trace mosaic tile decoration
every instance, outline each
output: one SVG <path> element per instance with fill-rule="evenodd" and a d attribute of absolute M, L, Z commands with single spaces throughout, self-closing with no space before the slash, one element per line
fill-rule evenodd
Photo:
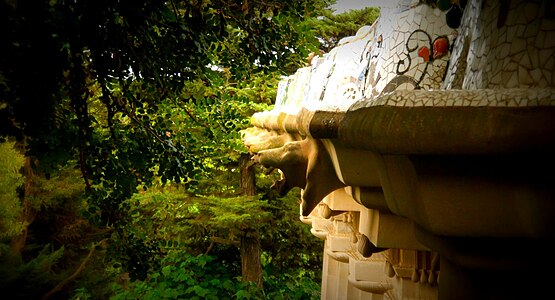
<path fill-rule="evenodd" d="M 465 9 L 455 46 L 452 52 L 452 67 L 448 73 L 443 87 L 447 89 L 454 88 L 471 89 L 494 88 L 537 87 L 543 88 L 555 86 L 555 8 L 553 1 L 470 1 Z"/>
<path fill-rule="evenodd" d="M 471 0 L 462 8 L 458 2 L 433 1 L 401 0 L 397 6 L 382 7 L 380 16 L 374 24 L 360 28 L 355 36 L 344 38 L 332 51 L 314 57 L 309 65 L 280 82 L 274 111 L 295 114 L 303 108 L 313 110 L 342 111 L 376 105 L 407 106 L 496 106 L 511 107 L 555 105 L 555 36 L 555 6 L 547 1 L 497 1 Z M 518 89 L 504 92 L 499 89 Z"/>
<path fill-rule="evenodd" d="M 382 105 L 404 107 L 440 106 L 451 107 L 455 106 L 464 107 L 485 107 L 489 106 L 504 107 L 520 107 L 555 106 L 555 90 L 547 88 L 540 89 L 516 88 L 503 90 L 491 89 L 469 90 L 439 90 L 432 93 L 425 90 L 411 90 L 413 91 L 402 90 L 394 91 L 377 98 L 372 101 L 360 101 L 352 105 L 348 110 L 354 110 L 366 107 Z"/>

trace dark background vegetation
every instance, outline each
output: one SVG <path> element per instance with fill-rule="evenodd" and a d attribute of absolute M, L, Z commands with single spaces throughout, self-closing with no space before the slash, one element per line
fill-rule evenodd
<path fill-rule="evenodd" d="M 298 218 L 298 189 L 281 198 L 270 188 L 276 175 L 249 163 L 249 156 L 240 139 L 240 131 L 249 126 L 249 118 L 254 112 L 271 108 L 280 77 L 307 65 L 306 57 L 312 52 L 329 51 L 340 38 L 355 34 L 358 27 L 372 23 L 380 12 L 372 8 L 335 15 L 327 8 L 334 1 L 322 0 L 274 1 L 242 1 L 216 0 L 181 1 L 127 0 L 63 1 L 0 0 L 0 290 L 14 299 L 225 299 L 233 298 L 306 299 L 319 297 L 322 244 Z"/>

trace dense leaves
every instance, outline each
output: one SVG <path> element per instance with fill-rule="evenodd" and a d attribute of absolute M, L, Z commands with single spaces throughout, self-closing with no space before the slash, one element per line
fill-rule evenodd
<path fill-rule="evenodd" d="M 210 150 L 188 140 L 168 139 L 169 128 L 176 125 L 172 118 L 190 118 L 194 129 L 203 131 L 196 135 L 201 141 L 222 141 L 213 127 L 225 134 L 238 131 L 230 121 L 246 118 L 249 111 L 233 112 L 234 103 L 269 102 L 267 90 L 256 90 L 250 95 L 243 82 L 252 81 L 251 76 L 267 77 L 268 72 L 297 68 L 314 45 L 310 35 L 303 27 L 303 18 L 315 13 L 324 4 L 317 1 L 296 1 L 286 4 L 279 1 L 250 2 L 220 1 L 49 1 L 40 3 L 22 0 L 1 3 L 2 21 L 1 46 L 5 54 L 0 59 L 3 108 L 0 112 L 3 125 L 0 134 L 16 136 L 29 142 L 28 153 L 38 157 L 46 173 L 72 157 L 78 157 L 85 182 L 94 191 L 111 189 L 118 203 L 131 195 L 138 184 L 147 183 L 154 173 L 151 168 L 158 165 L 162 178 L 174 181 L 198 179 L 204 165 L 202 152 Z M 216 103 L 225 111 L 207 113 L 204 109 Z M 118 220 L 116 216 L 105 216 L 110 223 Z M 107 200 L 106 195 L 97 194 L 98 201 Z M 180 127 L 180 133 L 185 135 L 186 127 Z"/>
<path fill-rule="evenodd" d="M 23 224 L 19 218 L 22 208 L 21 204 L 18 198 L 17 190 L 23 187 L 23 177 L 20 171 L 24 164 L 24 157 L 14 149 L 14 142 L 0 142 L 0 241 L 5 241 L 19 234 L 23 228 Z"/>
<path fill-rule="evenodd" d="M 0 214 L 2 260 L 0 271 L 4 276 L 1 286 L 15 289 L 35 285 L 35 289 L 24 289 L 21 298 L 57 294 L 69 298 L 76 290 L 75 297 L 99 296 L 106 299 L 113 291 L 107 289 L 114 280 L 123 286 L 134 283 L 128 295 L 171 296 L 178 292 L 201 297 L 214 294 L 240 298 L 255 292 L 246 284 L 244 289 L 225 289 L 224 282 L 233 281 L 240 273 L 238 240 L 246 236 L 260 240 L 268 297 L 278 290 L 293 295 L 306 295 L 318 290 L 309 283 L 318 278 L 321 245 L 298 220 L 297 193 L 281 199 L 270 190 L 271 176 L 260 175 L 256 196 L 243 196 L 239 184 L 239 158 L 247 152 L 240 140 L 239 131 L 247 126 L 252 113 L 270 108 L 274 100 L 278 81 L 306 64 L 305 58 L 321 46 L 313 32 L 316 17 L 325 15 L 329 0 L 267 1 L 196 0 L 192 1 L 122 0 L 118 1 L 11 0 L 0 2 L 0 123 L 1 144 L 2 166 Z M 175 286 L 186 276 L 172 268 L 181 265 L 192 269 L 217 263 L 225 266 L 229 276 L 207 287 L 189 278 L 190 289 L 176 291 Z M 315 35 L 321 38 L 345 34 L 337 31 Z M 205 277 L 216 278 L 216 273 L 206 272 Z M 291 285 L 290 281 L 303 282 L 305 286 Z"/>
<path fill-rule="evenodd" d="M 319 299 L 319 288 L 317 284 L 302 277 L 297 277 L 286 274 L 265 276 L 265 281 L 271 287 L 264 290 L 257 289 L 253 284 L 241 282 L 228 268 L 225 261 L 218 260 L 215 256 L 201 254 L 196 256 L 173 251 L 162 260 L 163 266 L 160 270 L 151 274 L 148 280 L 134 283 L 127 289 L 123 289 L 119 286 L 114 287 L 117 294 L 112 299 L 117 300 L 134 299 L 241 299 Z"/>

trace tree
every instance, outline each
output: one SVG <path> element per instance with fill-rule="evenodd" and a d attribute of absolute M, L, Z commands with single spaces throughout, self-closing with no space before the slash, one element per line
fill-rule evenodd
<path fill-rule="evenodd" d="M 72 158 L 77 158 L 85 185 L 103 213 L 102 218 L 109 223 L 118 222 L 118 204 L 133 193 L 138 184 L 148 184 L 154 175 L 160 175 L 162 180 L 185 181 L 185 185 L 195 183 L 206 168 L 202 160 L 202 146 L 179 139 L 169 128 L 175 128 L 173 117 L 188 117 L 203 136 L 200 140 L 213 139 L 214 127 L 229 125 L 225 132 L 237 131 L 233 124 L 224 124 L 229 119 L 203 120 L 203 117 L 215 117 L 201 110 L 226 101 L 249 102 L 253 99 L 242 94 L 232 94 L 232 89 L 218 89 L 222 86 L 240 88 L 241 83 L 257 72 L 263 76 L 270 72 L 296 69 L 313 46 L 302 22 L 305 15 L 313 14 L 321 1 L 295 1 L 287 5 L 279 1 L 270 1 L 238 4 L 234 1 L 96 1 L 92 2 L 52 1 L 37 3 L 33 1 L 20 0 L 13 2 L 2 2 L 2 29 L 2 46 L 6 53 L 0 59 L 3 108 L 0 112 L 2 134 L 27 140 L 26 153 L 39 161 L 39 170 L 47 174 Z M 217 125 L 205 121 L 225 122 Z M 268 98 L 255 100 L 269 102 Z M 156 172 L 151 169 L 160 166 Z"/>
<path fill-rule="evenodd" d="M 23 167 L 25 158 L 22 154 L 18 153 L 14 146 L 14 142 L 5 141 L 0 143 L 0 241 L 8 241 L 12 238 L 20 234 L 24 227 L 23 222 L 19 219 L 22 209 L 17 193 L 17 189 L 22 187 L 23 182 L 23 178 L 20 171 Z"/>
<path fill-rule="evenodd" d="M 342 38 L 355 35 L 358 30 L 363 26 L 373 24 L 378 17 L 380 12 L 379 8 L 373 7 L 367 7 L 359 10 L 350 10 L 339 14 L 335 14 L 329 10 L 324 12 L 322 17 L 311 20 L 310 25 L 315 36 L 317 36 L 321 44 L 320 49 L 326 52 L 328 52 L 337 45 Z"/>
<path fill-rule="evenodd" d="M 255 282 L 258 287 L 262 287 L 262 265 L 260 259 L 260 255 L 261 251 L 260 246 L 260 237 L 257 229 L 255 226 L 254 229 L 246 229 L 240 239 L 241 263 L 243 273 L 243 277 L 245 281 Z M 242 154 L 239 161 L 240 177 L 240 187 L 244 196 L 249 197 L 253 197 L 257 194 L 255 182 L 256 178 L 254 166 L 254 162 L 250 159 L 250 155 L 246 154 Z"/>
<path fill-rule="evenodd" d="M 244 128 L 253 112 L 270 105 L 275 97 L 275 86 L 281 75 L 291 73 L 304 64 L 304 57 L 316 48 L 316 39 L 309 33 L 307 20 L 318 15 L 327 4 L 326 0 L 283 1 L 159 1 L 133 0 L 111 1 L 16 0 L 0 2 L 0 79 L 0 136 L 14 136 L 29 162 L 22 202 L 30 200 L 39 181 L 59 180 L 63 170 L 79 170 L 86 201 L 84 216 L 99 226 L 113 229 L 112 252 L 127 257 L 126 263 L 133 279 L 146 277 L 150 267 L 154 265 L 159 246 L 130 231 L 129 198 L 140 189 L 156 184 L 180 183 L 192 194 L 218 193 L 226 197 L 238 190 L 237 183 L 215 183 L 214 178 L 238 178 L 238 159 L 245 151 L 239 139 L 239 130 Z M 27 244 L 26 234 L 17 243 L 21 250 Z M 34 210 L 28 220 L 34 222 Z"/>

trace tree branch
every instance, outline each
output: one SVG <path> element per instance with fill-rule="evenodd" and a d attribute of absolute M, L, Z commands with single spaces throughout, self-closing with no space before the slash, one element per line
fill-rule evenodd
<path fill-rule="evenodd" d="M 240 241 L 236 240 L 227 239 L 215 236 L 211 236 L 210 238 L 211 242 L 227 245 L 239 246 L 240 245 Z"/>
<path fill-rule="evenodd" d="M 74 273 L 64 280 L 57 285 L 51 290 L 42 297 L 42 300 L 44 300 L 48 299 L 54 294 L 59 291 L 68 283 L 77 277 L 84 269 L 86 265 L 92 256 L 96 247 L 101 244 L 108 240 L 108 238 L 102 240 L 95 244 L 93 244 L 88 254 L 79 266 L 75 271 Z"/>

